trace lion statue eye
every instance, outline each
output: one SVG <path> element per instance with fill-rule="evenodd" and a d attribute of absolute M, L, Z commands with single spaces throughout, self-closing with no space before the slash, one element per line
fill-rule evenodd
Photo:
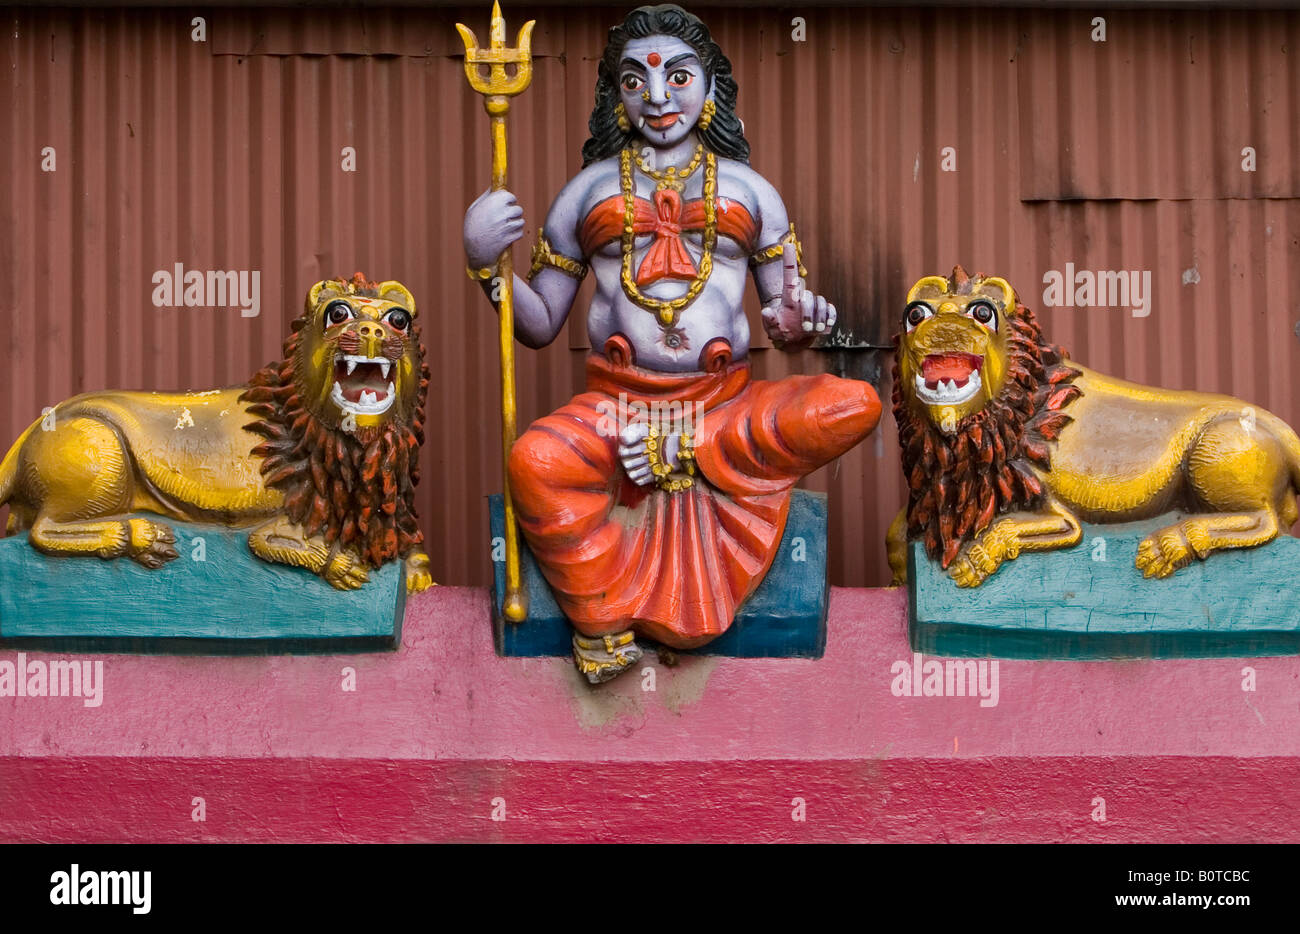
<path fill-rule="evenodd" d="M 997 318 L 996 309 L 989 302 L 981 300 L 970 303 L 966 310 L 966 314 L 981 324 L 992 330 L 997 330 Z"/>
<path fill-rule="evenodd" d="M 411 319 L 409 312 L 401 308 L 397 308 L 390 311 L 385 317 L 385 322 L 394 329 L 404 333 L 410 325 Z"/>
<path fill-rule="evenodd" d="M 934 311 L 927 303 L 918 301 L 913 303 L 908 306 L 905 312 L 905 322 L 908 333 L 913 330 L 922 322 L 933 315 Z"/>
<path fill-rule="evenodd" d="M 325 314 L 325 320 L 328 326 L 332 326 L 341 324 L 355 317 L 355 314 L 349 304 L 340 300 L 331 303 L 327 308 Z"/>

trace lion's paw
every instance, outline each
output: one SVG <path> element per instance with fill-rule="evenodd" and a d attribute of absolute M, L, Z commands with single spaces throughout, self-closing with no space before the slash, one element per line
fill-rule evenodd
<path fill-rule="evenodd" d="M 958 558 L 949 569 L 948 573 L 958 587 L 971 588 L 979 586 L 989 575 L 977 568 L 967 556 L 963 555 Z"/>
<path fill-rule="evenodd" d="M 1164 578 L 1190 563 L 1196 554 L 1180 526 L 1171 526 L 1158 530 L 1147 537 L 1139 544 L 1135 564 L 1145 578 Z"/>
<path fill-rule="evenodd" d="M 129 538 L 129 553 L 131 558 L 146 568 L 157 569 L 178 557 L 173 530 L 165 524 L 145 519 L 131 519 L 127 521 Z"/>
<path fill-rule="evenodd" d="M 369 571 L 363 562 L 355 555 L 349 552 L 343 551 L 335 555 L 330 561 L 323 573 L 324 579 L 338 590 L 353 590 L 358 589 L 368 581 Z"/>
<path fill-rule="evenodd" d="M 949 575 L 959 587 L 973 588 L 981 584 L 999 568 L 1002 562 L 997 551 L 980 543 L 976 543 L 969 546 L 949 569 Z"/>
<path fill-rule="evenodd" d="M 429 567 L 429 560 L 427 554 L 421 553 L 415 553 L 405 559 L 406 579 L 407 594 L 419 593 L 435 585 L 432 579 Z"/>

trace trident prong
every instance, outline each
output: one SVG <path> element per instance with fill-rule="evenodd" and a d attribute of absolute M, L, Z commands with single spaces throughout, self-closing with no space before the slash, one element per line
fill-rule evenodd
<path fill-rule="evenodd" d="M 531 34 L 536 20 L 530 20 L 519 30 L 516 48 L 505 47 L 505 22 L 500 11 L 499 2 L 494 1 L 490 29 L 490 43 L 487 49 L 479 48 L 477 39 L 473 31 L 461 23 L 455 24 L 465 45 L 465 70 L 471 89 L 485 96 L 514 96 L 523 92 L 530 84 L 532 68 L 531 49 Z M 507 74 L 506 64 L 513 64 L 517 67 L 514 75 Z M 488 76 L 484 76 L 478 67 L 485 64 L 489 66 Z"/>

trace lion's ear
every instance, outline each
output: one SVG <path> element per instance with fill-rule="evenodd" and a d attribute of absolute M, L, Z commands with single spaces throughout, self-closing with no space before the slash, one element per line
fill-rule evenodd
<path fill-rule="evenodd" d="M 1015 291 L 1008 281 L 1000 277 L 984 277 L 980 283 L 978 291 L 984 293 L 1001 301 L 1003 310 L 1010 312 L 1015 308 L 1017 303 Z"/>
<path fill-rule="evenodd" d="M 310 313 L 322 301 L 339 293 L 337 288 L 338 280 L 324 280 L 315 284 L 309 291 L 305 304 L 305 310 Z"/>
<path fill-rule="evenodd" d="M 924 277 L 916 282 L 908 293 L 906 304 L 921 299 L 927 299 L 936 298 L 948 294 L 948 281 L 942 277 L 933 275 Z"/>
<path fill-rule="evenodd" d="M 401 283 L 390 280 L 379 283 L 377 288 L 379 296 L 382 300 L 394 301 L 399 303 L 410 313 L 413 318 L 418 315 L 416 304 L 413 295 Z"/>

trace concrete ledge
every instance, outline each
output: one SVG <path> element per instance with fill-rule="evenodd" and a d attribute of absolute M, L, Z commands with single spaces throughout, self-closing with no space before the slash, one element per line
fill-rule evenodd
<path fill-rule="evenodd" d="M 68 656 L 28 653 L 27 662 L 103 661 L 101 703 L 89 708 L 81 697 L 0 696 L 0 839 L 57 841 L 312 840 L 579 840 L 1204 841 L 1300 841 L 1300 658 L 1056 662 L 1008 660 L 947 674 L 961 660 L 916 658 L 908 645 L 903 591 L 832 589 L 826 655 L 821 660 L 691 657 L 672 670 L 653 662 L 602 688 L 589 688 L 566 659 L 496 657 L 486 589 L 437 588 L 409 600 L 401 649 L 391 654 L 250 657 Z M 972 683 L 977 696 L 925 696 L 930 693 Z M 0 693 L 4 693 L 4 663 L 14 664 L 18 653 L 0 650 Z M 207 820 L 191 819 L 199 797 Z"/>

